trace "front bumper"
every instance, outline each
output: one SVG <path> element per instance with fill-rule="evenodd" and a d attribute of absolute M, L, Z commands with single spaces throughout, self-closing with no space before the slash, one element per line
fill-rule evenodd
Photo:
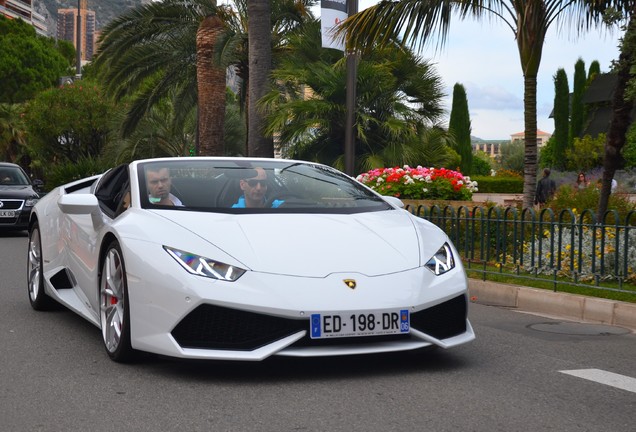
<path fill-rule="evenodd" d="M 32 209 L 29 207 L 19 210 L 15 210 L 15 217 L 0 217 L 0 229 L 13 230 L 24 230 L 28 228 L 30 214 Z"/>
<path fill-rule="evenodd" d="M 189 314 L 176 326 L 171 335 L 187 357 L 209 355 L 213 351 L 223 357 L 259 360 L 269 355 L 296 356 L 301 357 L 345 355 L 410 350 L 435 345 L 448 348 L 474 339 L 474 333 L 467 317 L 467 298 L 462 294 L 437 305 L 411 314 L 411 330 L 409 334 L 399 335 L 356 337 L 352 338 L 314 339 L 309 338 L 309 319 L 289 319 L 225 308 L 207 304 L 201 305 Z"/>
<path fill-rule="evenodd" d="M 476 337 L 467 318 L 467 286 L 465 274 L 461 266 L 443 276 L 435 276 L 426 268 L 417 268 L 398 273 L 369 277 L 356 273 L 335 273 L 323 278 L 308 278 L 270 274 L 249 271 L 235 283 L 223 282 L 189 274 L 163 252 L 153 257 L 146 247 L 146 255 L 126 253 L 128 272 L 132 346 L 136 349 L 173 357 L 199 359 L 260 360 L 273 355 L 306 357 L 346 355 L 410 350 L 434 345 L 448 348 L 471 341 Z M 313 340 L 308 336 L 310 314 L 344 311 L 369 311 L 408 308 L 411 318 L 411 332 L 405 335 L 373 336 Z M 343 284 L 343 279 L 356 279 L 358 283 L 355 291 Z M 156 266 L 156 272 L 148 272 L 148 262 L 163 263 Z"/>

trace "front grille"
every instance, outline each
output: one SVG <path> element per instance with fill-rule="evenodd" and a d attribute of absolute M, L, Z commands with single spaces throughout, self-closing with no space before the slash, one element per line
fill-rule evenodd
<path fill-rule="evenodd" d="M 411 314 L 411 327 L 438 339 L 443 339 L 459 335 L 466 331 L 467 306 L 467 300 L 465 295 L 461 295 L 440 304 L 424 310 Z"/>
<path fill-rule="evenodd" d="M 231 350 L 250 351 L 308 328 L 308 320 L 294 320 L 232 309 L 211 305 L 201 305 L 185 317 L 172 331 L 172 335 L 180 346 L 187 348 L 197 348 Z"/>
<path fill-rule="evenodd" d="M 3 199 L 5 200 L 0 200 L 0 203 L 2 203 L 1 210 L 17 210 L 22 208 L 24 201 L 25 200 L 21 200 Z"/>
<path fill-rule="evenodd" d="M 191 312 L 170 332 L 179 345 L 184 348 L 216 349 L 221 350 L 251 351 L 301 331 L 310 329 L 308 319 L 296 320 L 227 308 L 213 305 L 201 305 Z M 439 339 L 444 339 L 464 333 L 466 329 L 467 305 L 465 296 L 461 295 L 435 306 L 410 315 L 411 327 Z M 326 346 L 360 344 L 405 340 L 411 337 L 407 334 L 319 339 L 312 339 L 308 334 L 292 346 Z"/>

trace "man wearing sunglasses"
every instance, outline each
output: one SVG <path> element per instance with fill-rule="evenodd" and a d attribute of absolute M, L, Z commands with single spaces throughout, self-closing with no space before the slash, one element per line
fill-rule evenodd
<path fill-rule="evenodd" d="M 259 167 L 250 170 L 252 174 L 256 172 L 256 176 L 245 178 L 240 180 L 240 187 L 244 194 L 239 198 L 237 203 L 232 206 L 234 208 L 261 208 L 265 207 L 266 201 L 266 196 L 268 185 L 267 173 L 263 168 Z M 275 208 L 282 204 L 284 202 L 276 199 L 270 207 Z"/>

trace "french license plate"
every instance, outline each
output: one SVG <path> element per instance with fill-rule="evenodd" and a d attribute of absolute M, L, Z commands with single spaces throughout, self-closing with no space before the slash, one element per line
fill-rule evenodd
<path fill-rule="evenodd" d="M 0 217 L 6 217 L 10 218 L 15 217 L 15 211 L 11 210 L 2 210 L 4 211 L 0 211 Z"/>
<path fill-rule="evenodd" d="M 312 314 L 310 322 L 310 337 L 313 339 L 318 339 L 346 337 L 372 336 L 408 333 L 410 328 L 409 315 L 409 311 L 405 309 L 403 310 L 388 311 L 344 312 L 332 314 Z"/>

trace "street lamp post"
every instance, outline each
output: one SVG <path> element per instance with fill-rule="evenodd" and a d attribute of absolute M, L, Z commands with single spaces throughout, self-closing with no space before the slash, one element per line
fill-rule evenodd
<path fill-rule="evenodd" d="M 345 173 L 351 176 L 355 175 L 354 171 L 355 167 L 355 126 L 357 71 L 358 54 L 354 51 L 346 51 L 347 76 L 346 81 L 346 113 L 345 136 Z M 347 10 L 348 16 L 352 16 L 358 12 L 358 0 L 347 0 Z"/>
<path fill-rule="evenodd" d="M 76 79 L 81 79 L 81 25 L 80 0 L 78 0 L 77 6 L 76 41 Z"/>

